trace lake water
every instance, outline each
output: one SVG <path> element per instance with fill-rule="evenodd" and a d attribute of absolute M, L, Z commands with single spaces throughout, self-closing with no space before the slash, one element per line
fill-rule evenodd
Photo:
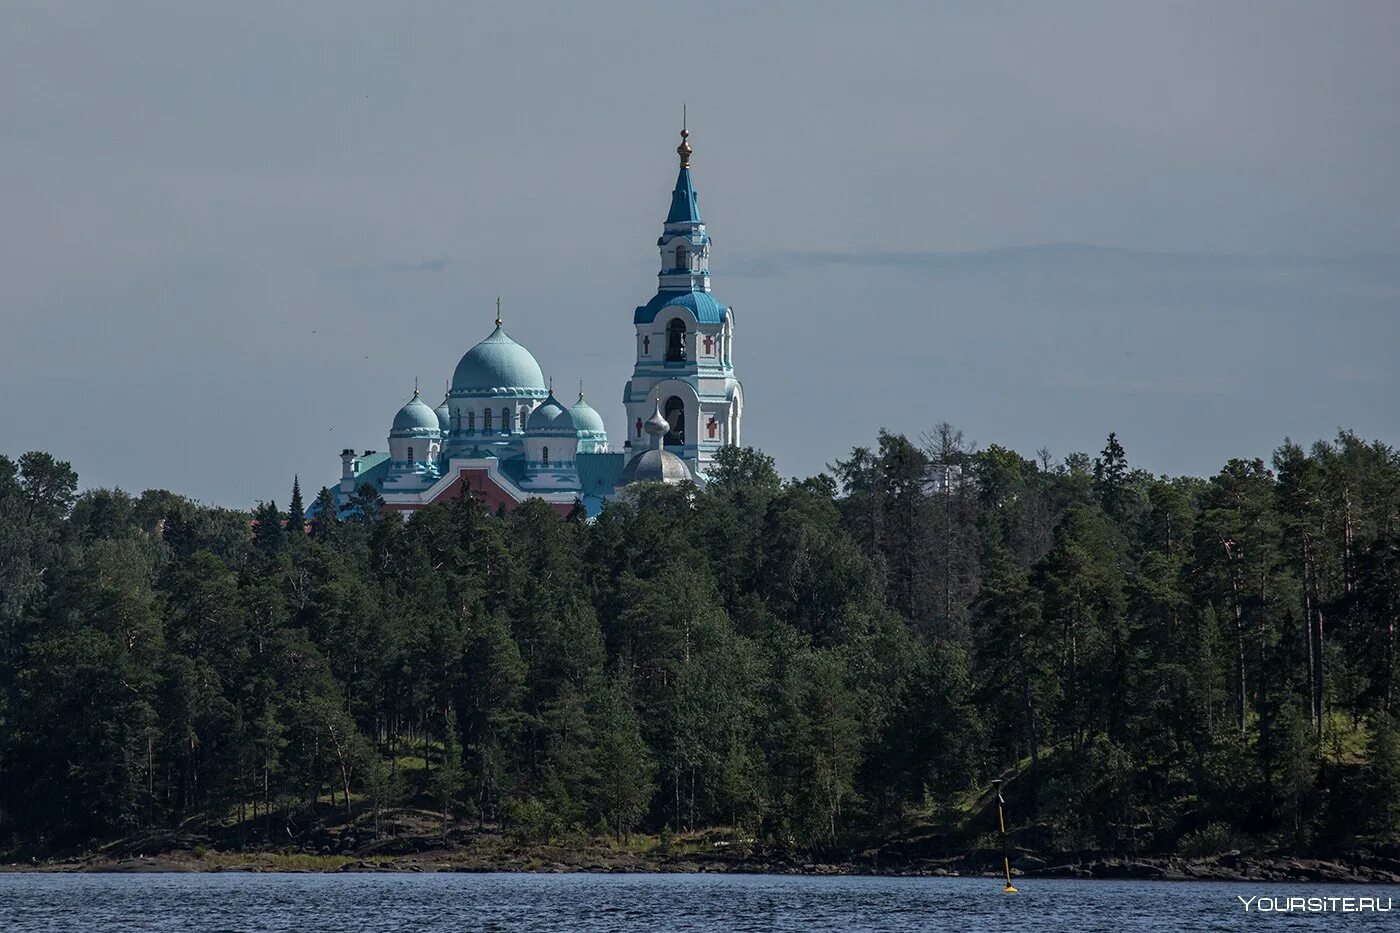
<path fill-rule="evenodd" d="M 0 929 L 9 933 L 68 931 L 487 931 L 521 930 L 584 933 L 591 931 L 890 931 L 894 933 L 977 930 L 1088 933 L 1095 931 L 1179 931 L 1400 929 L 1400 886 L 1308 885 L 1018 879 L 1020 894 L 1004 895 L 997 879 L 677 875 L 371 874 L 213 874 L 0 874 Z M 1290 898 L 1378 898 L 1382 907 L 1395 897 L 1396 911 L 1389 913 L 1262 913 L 1246 910 L 1236 897 Z"/>

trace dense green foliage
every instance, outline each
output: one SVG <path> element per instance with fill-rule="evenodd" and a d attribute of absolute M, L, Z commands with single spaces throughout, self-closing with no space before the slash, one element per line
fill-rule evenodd
<path fill-rule="evenodd" d="M 409 802 L 441 812 L 444 822 L 497 826 L 528 839 L 726 826 L 777 844 L 819 849 L 863 844 L 919 822 L 953 827 L 989 778 L 1008 777 L 1024 842 L 1043 847 L 1204 852 L 1253 839 L 1299 848 L 1394 831 L 1400 815 L 1400 735 L 1395 652 L 1400 600 L 1400 456 L 1347 433 L 1307 451 L 1286 442 L 1268 464 L 1234 459 L 1210 480 L 1157 478 L 1133 468 L 1113 435 L 1099 457 L 1028 460 L 1000 446 L 973 451 L 943 425 L 920 442 L 884 433 L 821 476 L 784 483 L 761 453 L 728 449 L 710 487 L 644 487 L 591 522 L 532 502 L 508 515 L 489 514 L 471 499 L 427 508 L 405 521 L 364 488 L 344 522 L 322 510 L 306 524 L 265 502 L 250 514 L 198 506 L 169 492 L 80 494 L 70 467 L 34 452 L 0 464 L 0 841 L 44 850 L 209 816 L 236 818 L 250 842 L 286 839 L 318 806 L 375 811 Z"/>

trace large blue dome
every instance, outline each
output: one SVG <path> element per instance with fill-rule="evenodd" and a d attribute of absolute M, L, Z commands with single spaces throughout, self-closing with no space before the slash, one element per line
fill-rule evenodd
<path fill-rule="evenodd" d="M 492 334 L 465 353 L 455 369 L 452 381 L 451 394 L 456 397 L 488 395 L 495 396 L 542 397 L 547 391 L 542 370 L 531 353 L 508 336 L 498 323 Z"/>

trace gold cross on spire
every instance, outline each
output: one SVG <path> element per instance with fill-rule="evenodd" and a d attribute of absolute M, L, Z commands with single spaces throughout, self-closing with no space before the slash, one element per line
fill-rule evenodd
<path fill-rule="evenodd" d="M 500 296 L 497 296 L 496 301 L 496 312 L 495 323 L 496 327 L 500 327 L 502 325 L 501 306 L 501 300 Z"/>

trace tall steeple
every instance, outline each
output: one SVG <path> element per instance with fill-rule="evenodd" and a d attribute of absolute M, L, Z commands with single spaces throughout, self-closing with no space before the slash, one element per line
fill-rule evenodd
<path fill-rule="evenodd" d="M 682 141 L 677 150 L 680 160 L 679 172 L 670 207 L 666 220 L 666 225 L 702 225 L 702 221 L 690 170 L 690 157 L 693 151 L 688 141 L 689 133 L 683 117 Z"/>
<path fill-rule="evenodd" d="M 658 241 L 661 255 L 661 267 L 658 278 L 660 291 L 709 291 L 709 240 L 700 212 L 689 161 L 694 150 L 688 142 L 689 132 L 683 117 L 682 141 L 676 150 L 679 157 L 679 170 L 662 236 Z"/>
<path fill-rule="evenodd" d="M 693 150 L 684 118 L 678 154 L 679 172 L 661 237 L 657 241 L 661 262 L 656 295 L 634 310 L 633 321 L 636 331 L 636 366 L 622 396 L 628 412 L 628 442 L 636 448 L 647 443 L 644 433 L 653 433 L 647 424 L 659 410 L 667 427 L 662 443 L 665 449 L 686 461 L 694 472 L 702 477 L 722 446 L 741 443 L 742 387 L 734 372 L 731 352 L 734 328 L 734 311 L 711 296 L 709 264 L 711 242 L 699 210 L 690 164 Z"/>

